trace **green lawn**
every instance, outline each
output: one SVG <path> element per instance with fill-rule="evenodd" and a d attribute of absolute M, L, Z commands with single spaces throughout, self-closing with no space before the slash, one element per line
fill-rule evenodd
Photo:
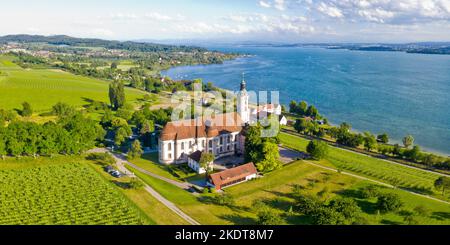
<path fill-rule="evenodd" d="M 29 102 L 37 113 L 48 111 L 52 106 L 58 102 L 64 102 L 74 106 L 80 107 L 88 104 L 93 100 L 97 101 L 108 102 L 108 82 L 71 74 L 63 71 L 51 69 L 23 69 L 12 62 L 12 58 L 7 56 L 0 56 L 0 71 L 2 75 L 0 75 L 0 108 L 7 109 L 20 109 L 23 102 L 25 101 Z M 127 102 L 133 102 L 143 97 L 144 92 L 134 89 L 126 88 Z"/>
<path fill-rule="evenodd" d="M 356 153 L 333 147 L 329 147 L 329 153 L 327 157 L 318 163 L 355 173 L 391 184 L 403 188 L 408 189 L 425 194 L 431 195 L 438 198 L 443 198 L 449 201 L 449 194 L 444 198 L 434 187 L 434 182 L 440 175 L 406 167 L 401 165 L 395 164 L 379 159 Z M 303 138 L 284 133 L 280 133 L 280 141 L 286 146 L 301 151 L 306 151 L 306 147 L 309 141 Z"/>
<path fill-rule="evenodd" d="M 212 204 L 207 199 L 213 195 L 211 194 L 203 194 L 199 196 L 195 196 L 188 192 L 170 184 L 139 172 L 134 168 L 127 166 L 127 167 L 163 196 L 193 218 L 202 224 L 214 225 L 221 224 L 254 224 L 254 215 L 245 208 L 242 208 L 238 206 L 234 207 L 230 207 Z"/>
<path fill-rule="evenodd" d="M 188 178 L 196 175 L 196 173 L 189 169 L 186 164 L 177 166 L 171 165 L 164 165 L 158 163 L 158 153 L 156 152 L 154 153 L 144 154 L 141 158 L 132 160 L 130 161 L 135 165 L 155 174 L 174 180 L 181 181 Z"/>
<path fill-rule="evenodd" d="M 403 217 L 398 213 L 377 214 L 375 206 L 376 199 L 365 199 L 358 196 L 358 190 L 366 186 L 374 184 L 353 177 L 325 170 L 308 164 L 301 161 L 298 161 L 285 166 L 281 169 L 268 174 L 262 178 L 237 185 L 226 189 L 226 192 L 231 194 L 236 198 L 236 202 L 244 209 L 252 210 L 252 205 L 255 200 L 262 200 L 283 217 L 286 224 L 309 224 L 310 220 L 305 216 L 299 213 L 287 214 L 290 207 L 296 204 L 291 194 L 293 185 L 300 185 L 304 187 L 304 193 L 320 197 L 319 192 L 326 193 L 320 198 L 325 201 L 337 196 L 347 197 L 355 199 L 363 212 L 363 217 L 365 217 L 369 224 L 404 224 Z M 377 186 L 384 192 L 390 192 L 398 194 L 405 204 L 402 210 L 412 211 L 416 206 L 421 205 L 427 208 L 430 212 L 428 216 L 423 216 L 415 215 L 415 219 L 421 224 L 450 224 L 450 218 L 449 205 L 413 195 L 404 191 L 396 189 L 391 189 L 380 186 Z M 310 186 L 307 184 L 314 181 L 315 185 Z"/>
<path fill-rule="evenodd" d="M 187 225 L 188 223 L 152 196 L 143 188 L 139 189 L 128 189 L 118 187 L 119 190 L 133 202 L 148 216 L 158 225 Z M 122 184 L 129 182 L 130 178 L 128 177 L 122 177 L 118 179 L 105 172 L 100 165 L 92 163 L 91 162 L 91 166 L 101 175 L 106 179 L 111 182 L 115 183 L 119 186 Z"/>
<path fill-rule="evenodd" d="M 156 224 L 147 215 L 117 189 L 115 185 L 105 179 L 81 158 L 60 156 L 53 159 L 41 158 L 36 160 L 24 159 L 17 161 L 13 159 L 8 159 L 0 162 L 0 224 L 126 224 Z"/>

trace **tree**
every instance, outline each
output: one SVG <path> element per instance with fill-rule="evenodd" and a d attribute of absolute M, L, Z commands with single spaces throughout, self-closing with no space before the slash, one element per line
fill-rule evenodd
<path fill-rule="evenodd" d="M 21 114 L 22 116 L 27 117 L 31 116 L 33 113 L 33 111 L 31 105 L 27 102 L 23 102 L 22 104 L 23 110 L 22 108 Z"/>
<path fill-rule="evenodd" d="M 225 193 L 221 194 L 219 193 L 215 195 L 213 201 L 214 203 L 220 205 L 233 206 L 235 203 L 234 197 L 232 195 Z"/>
<path fill-rule="evenodd" d="M 387 144 L 389 142 L 389 138 L 388 134 L 384 133 L 382 134 L 377 136 L 377 140 L 382 143 L 385 144 Z"/>
<path fill-rule="evenodd" d="M 264 142 L 262 146 L 262 159 L 261 161 L 256 163 L 256 168 L 257 166 L 258 171 L 265 173 L 270 172 L 277 169 L 281 167 L 281 164 L 279 160 L 279 150 L 277 144 L 276 144 L 272 142 Z"/>
<path fill-rule="evenodd" d="M 340 213 L 345 217 L 347 221 L 353 222 L 355 220 L 359 217 L 361 213 L 361 209 L 353 199 L 347 198 L 338 198 L 336 199 L 331 201 L 329 205 L 329 207 L 330 207 L 339 213 Z"/>
<path fill-rule="evenodd" d="M 299 119 L 297 119 L 294 125 L 294 129 L 299 133 L 304 133 L 308 127 L 308 122 L 303 118 Z"/>
<path fill-rule="evenodd" d="M 376 148 L 377 146 L 377 142 L 375 136 L 369 132 L 365 132 L 364 135 L 364 146 L 367 151 L 371 151 L 371 150 Z"/>
<path fill-rule="evenodd" d="M 310 141 L 307 146 L 307 151 L 311 156 L 312 158 L 316 160 L 320 160 L 324 158 L 328 153 L 328 144 L 322 141 L 316 140 L 312 140 L 314 141 Z"/>
<path fill-rule="evenodd" d="M 344 224 L 345 218 L 342 214 L 338 212 L 331 208 L 324 206 L 323 206 L 313 211 L 312 215 L 314 224 L 319 225 L 339 225 Z"/>
<path fill-rule="evenodd" d="M 293 100 L 292 100 L 289 105 L 289 112 L 292 113 L 296 113 L 297 111 L 297 102 Z"/>
<path fill-rule="evenodd" d="M 403 146 L 404 144 L 405 148 L 409 148 L 412 144 L 413 146 L 414 141 L 414 137 L 411 135 L 407 135 L 409 136 L 404 137 L 402 141 L 403 141 Z"/>
<path fill-rule="evenodd" d="M 2 132 L 7 130 L 3 130 L 3 127 L 2 129 L 0 125 L 0 157 L 1 157 L 3 161 L 5 157 L 5 156 L 7 153 L 6 144 L 6 140 L 4 136 L 5 132 Z"/>
<path fill-rule="evenodd" d="M 53 106 L 52 109 L 52 114 L 57 116 L 59 117 L 63 117 L 72 115 L 76 112 L 75 108 L 65 103 L 59 102 Z"/>
<path fill-rule="evenodd" d="M 115 132 L 115 134 L 114 141 L 117 146 L 120 146 L 126 139 L 131 133 L 124 127 L 119 127 Z"/>
<path fill-rule="evenodd" d="M 306 115 L 307 115 L 308 106 L 306 102 L 307 101 L 301 101 L 298 106 L 297 113 L 303 116 Z"/>
<path fill-rule="evenodd" d="M 437 190 L 442 190 L 442 195 L 446 195 L 445 194 L 446 189 L 450 188 L 450 177 L 442 176 L 441 175 L 434 183 L 434 185 Z"/>
<path fill-rule="evenodd" d="M 128 152 L 128 158 L 131 159 L 135 159 L 139 157 L 143 154 L 143 149 L 142 151 L 141 145 L 139 140 L 135 140 L 132 144 L 130 150 Z"/>
<path fill-rule="evenodd" d="M 145 120 L 141 126 L 140 127 L 140 131 L 139 131 L 141 135 L 144 135 L 155 131 L 155 129 L 154 122 L 150 120 Z"/>
<path fill-rule="evenodd" d="M 123 106 L 125 103 L 125 94 L 124 87 L 123 83 L 117 80 L 115 80 L 109 84 L 109 97 L 111 105 L 112 106 L 114 110 L 116 110 Z"/>
<path fill-rule="evenodd" d="M 318 110 L 314 105 L 310 105 L 307 109 L 305 114 L 309 116 L 314 118 L 318 117 L 319 113 L 318 114 Z"/>
<path fill-rule="evenodd" d="M 261 128 L 259 124 L 254 126 L 250 126 L 246 129 L 245 150 L 245 158 L 246 162 L 252 162 L 256 163 L 260 161 L 261 161 L 262 157 L 261 150 L 262 152 L 262 147 Z"/>
<path fill-rule="evenodd" d="M 283 223 L 283 219 L 280 216 L 280 215 L 275 212 L 271 209 L 267 208 L 264 208 L 264 209 L 258 212 L 257 215 L 257 224 L 262 225 L 279 225 Z"/>
<path fill-rule="evenodd" d="M 376 205 L 378 209 L 382 212 L 387 212 L 396 211 L 400 209 L 403 205 L 403 203 L 400 198 L 397 194 L 389 193 L 383 193 L 378 196 L 378 199 Z"/>
<path fill-rule="evenodd" d="M 118 63 L 116 62 L 112 62 L 110 68 L 113 69 L 117 69 L 118 67 Z"/>
<path fill-rule="evenodd" d="M 215 158 L 213 154 L 208 152 L 203 152 L 199 161 L 200 167 L 204 169 L 206 173 L 205 176 L 206 180 L 208 178 L 209 174 L 213 171 L 212 162 L 213 162 Z"/>

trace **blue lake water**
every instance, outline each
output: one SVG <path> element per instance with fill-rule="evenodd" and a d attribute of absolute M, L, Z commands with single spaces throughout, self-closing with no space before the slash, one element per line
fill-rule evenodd
<path fill-rule="evenodd" d="M 270 90 L 280 91 L 280 103 L 288 105 L 291 100 L 304 100 L 315 105 L 333 124 L 348 122 L 358 131 L 370 131 L 376 134 L 385 132 L 389 134 L 393 142 L 400 142 L 405 135 L 412 134 L 416 141 L 422 148 L 450 156 L 450 56 L 411 54 L 396 52 L 366 52 L 342 50 L 331 50 L 319 48 L 240 47 L 236 46 L 210 48 L 221 51 L 247 53 L 253 56 L 228 61 L 220 65 L 193 66 L 173 68 L 162 73 L 176 79 L 185 78 L 189 79 L 200 78 L 205 82 L 211 81 L 217 86 L 232 90 L 238 90 L 242 72 L 245 72 L 248 90 Z"/>

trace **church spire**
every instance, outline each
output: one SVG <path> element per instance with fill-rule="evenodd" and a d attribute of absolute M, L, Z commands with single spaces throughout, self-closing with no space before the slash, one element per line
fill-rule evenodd
<path fill-rule="evenodd" d="M 245 74 L 243 71 L 242 76 L 242 80 L 240 85 L 240 89 L 241 91 L 246 90 Z"/>

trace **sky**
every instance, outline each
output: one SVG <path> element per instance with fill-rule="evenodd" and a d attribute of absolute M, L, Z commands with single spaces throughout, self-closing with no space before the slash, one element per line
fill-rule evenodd
<path fill-rule="evenodd" d="M 86 0 L 70 1 L 38 0 L 30 1 L 18 0 L 12 1 L 0 0 L 0 13 L 2 17 L 0 24 L 0 35 L 17 34 L 31 34 L 52 35 L 61 34 L 73 36 L 120 40 L 181 40 L 185 39 L 196 40 L 277 42 L 293 43 L 330 42 L 388 42 L 393 43 L 423 41 L 450 41 L 450 0 L 166 0 L 162 1 L 150 0 L 143 1 L 133 0 L 122 1 Z"/>

